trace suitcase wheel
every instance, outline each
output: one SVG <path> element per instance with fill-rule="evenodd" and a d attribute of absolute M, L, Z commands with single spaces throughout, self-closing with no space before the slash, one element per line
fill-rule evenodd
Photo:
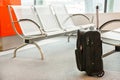
<path fill-rule="evenodd" d="M 105 72 L 103 71 L 97 74 L 98 77 L 102 77 L 103 76 Z"/>

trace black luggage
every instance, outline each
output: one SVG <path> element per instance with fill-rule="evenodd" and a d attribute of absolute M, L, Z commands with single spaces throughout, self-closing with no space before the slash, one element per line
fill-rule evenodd
<path fill-rule="evenodd" d="M 77 66 L 80 71 L 86 71 L 86 73 L 90 76 L 95 76 L 102 77 L 104 74 L 103 66 L 102 55 L 102 42 L 100 37 L 100 33 L 97 31 L 79 31 L 78 29 L 77 36 L 77 49 L 75 51 Z"/>

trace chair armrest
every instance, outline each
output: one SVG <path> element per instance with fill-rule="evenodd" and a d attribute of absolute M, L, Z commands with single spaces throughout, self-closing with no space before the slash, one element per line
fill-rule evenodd
<path fill-rule="evenodd" d="M 34 21 L 30 19 L 19 19 L 18 21 L 14 21 L 14 23 L 20 22 L 27 21 L 34 23 L 40 31 L 42 35 L 45 35 L 44 31 L 43 31 L 39 25 Z M 23 40 L 24 36 L 20 34 L 19 33 L 16 28 L 17 27 L 13 27 L 16 29 L 14 29 L 17 34 L 18 34 Z"/>
<path fill-rule="evenodd" d="M 34 21 L 30 19 L 19 19 L 19 21 L 17 22 L 28 21 L 34 23 L 38 28 L 43 35 L 43 31 L 41 27 Z"/>
<path fill-rule="evenodd" d="M 64 20 L 63 24 L 65 24 L 71 17 L 78 16 L 82 16 L 85 17 L 91 24 L 93 21 L 93 17 L 92 15 L 92 20 L 90 21 L 89 17 L 83 14 L 74 14 L 70 16 Z"/>
<path fill-rule="evenodd" d="M 113 22 L 119 22 L 120 20 L 120 19 L 112 19 L 114 20 L 110 20 L 106 22 L 99 27 L 99 30 L 102 31 L 102 28 L 106 27 L 104 26 Z"/>

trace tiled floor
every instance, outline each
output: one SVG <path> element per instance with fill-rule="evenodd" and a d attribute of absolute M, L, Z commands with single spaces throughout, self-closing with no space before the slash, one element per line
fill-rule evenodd
<path fill-rule="evenodd" d="M 17 56 L 15 59 L 12 59 L 12 56 L 13 50 L 7 52 L 7 55 L 2 55 L 0 58 L 0 80 L 120 80 L 119 76 L 120 74 L 120 67 L 119 69 L 120 63 L 120 53 L 118 52 L 106 57 L 103 59 L 104 65 L 105 74 L 102 78 L 90 77 L 85 74 L 85 72 L 82 72 L 77 69 L 75 58 L 75 54 L 74 52 L 76 44 L 76 40 L 75 37 L 71 38 L 71 39 L 70 43 L 67 42 L 67 38 L 65 37 L 58 37 L 60 38 L 55 38 L 47 40 L 48 41 L 39 42 L 39 46 L 40 44 L 44 52 L 45 58 L 44 62 L 40 60 L 40 55 L 38 50 L 33 46 L 29 48 L 25 48 L 18 51 Z M 109 51 L 114 48 L 113 46 L 103 45 L 103 53 L 105 53 Z M 6 53 L 6 52 L 2 52 L 2 54 Z"/>

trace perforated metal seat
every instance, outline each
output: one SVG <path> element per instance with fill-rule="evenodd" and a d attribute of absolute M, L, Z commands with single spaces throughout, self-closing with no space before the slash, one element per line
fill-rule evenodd
<path fill-rule="evenodd" d="M 54 13 L 61 27 L 66 31 L 76 30 L 81 29 L 86 29 L 92 27 L 94 27 L 94 24 L 91 24 L 91 23 L 88 17 L 83 14 L 71 15 L 69 15 L 66 9 L 65 5 L 52 5 L 53 15 Z M 75 16 L 81 16 L 88 20 L 89 24 L 85 25 L 78 25 L 76 26 L 73 22 L 72 17 Z M 70 37 L 73 33 L 69 34 L 68 35 L 68 41 L 69 43 L 69 39 Z M 76 33 L 76 32 L 75 31 L 75 33 Z"/>
<path fill-rule="evenodd" d="M 60 34 L 65 33 L 65 31 L 61 29 L 54 15 L 53 15 L 51 10 L 49 6 L 35 6 L 35 9 L 34 9 L 36 12 L 39 18 L 43 28 L 44 28 L 44 30 L 47 35 L 48 36 Z"/>

